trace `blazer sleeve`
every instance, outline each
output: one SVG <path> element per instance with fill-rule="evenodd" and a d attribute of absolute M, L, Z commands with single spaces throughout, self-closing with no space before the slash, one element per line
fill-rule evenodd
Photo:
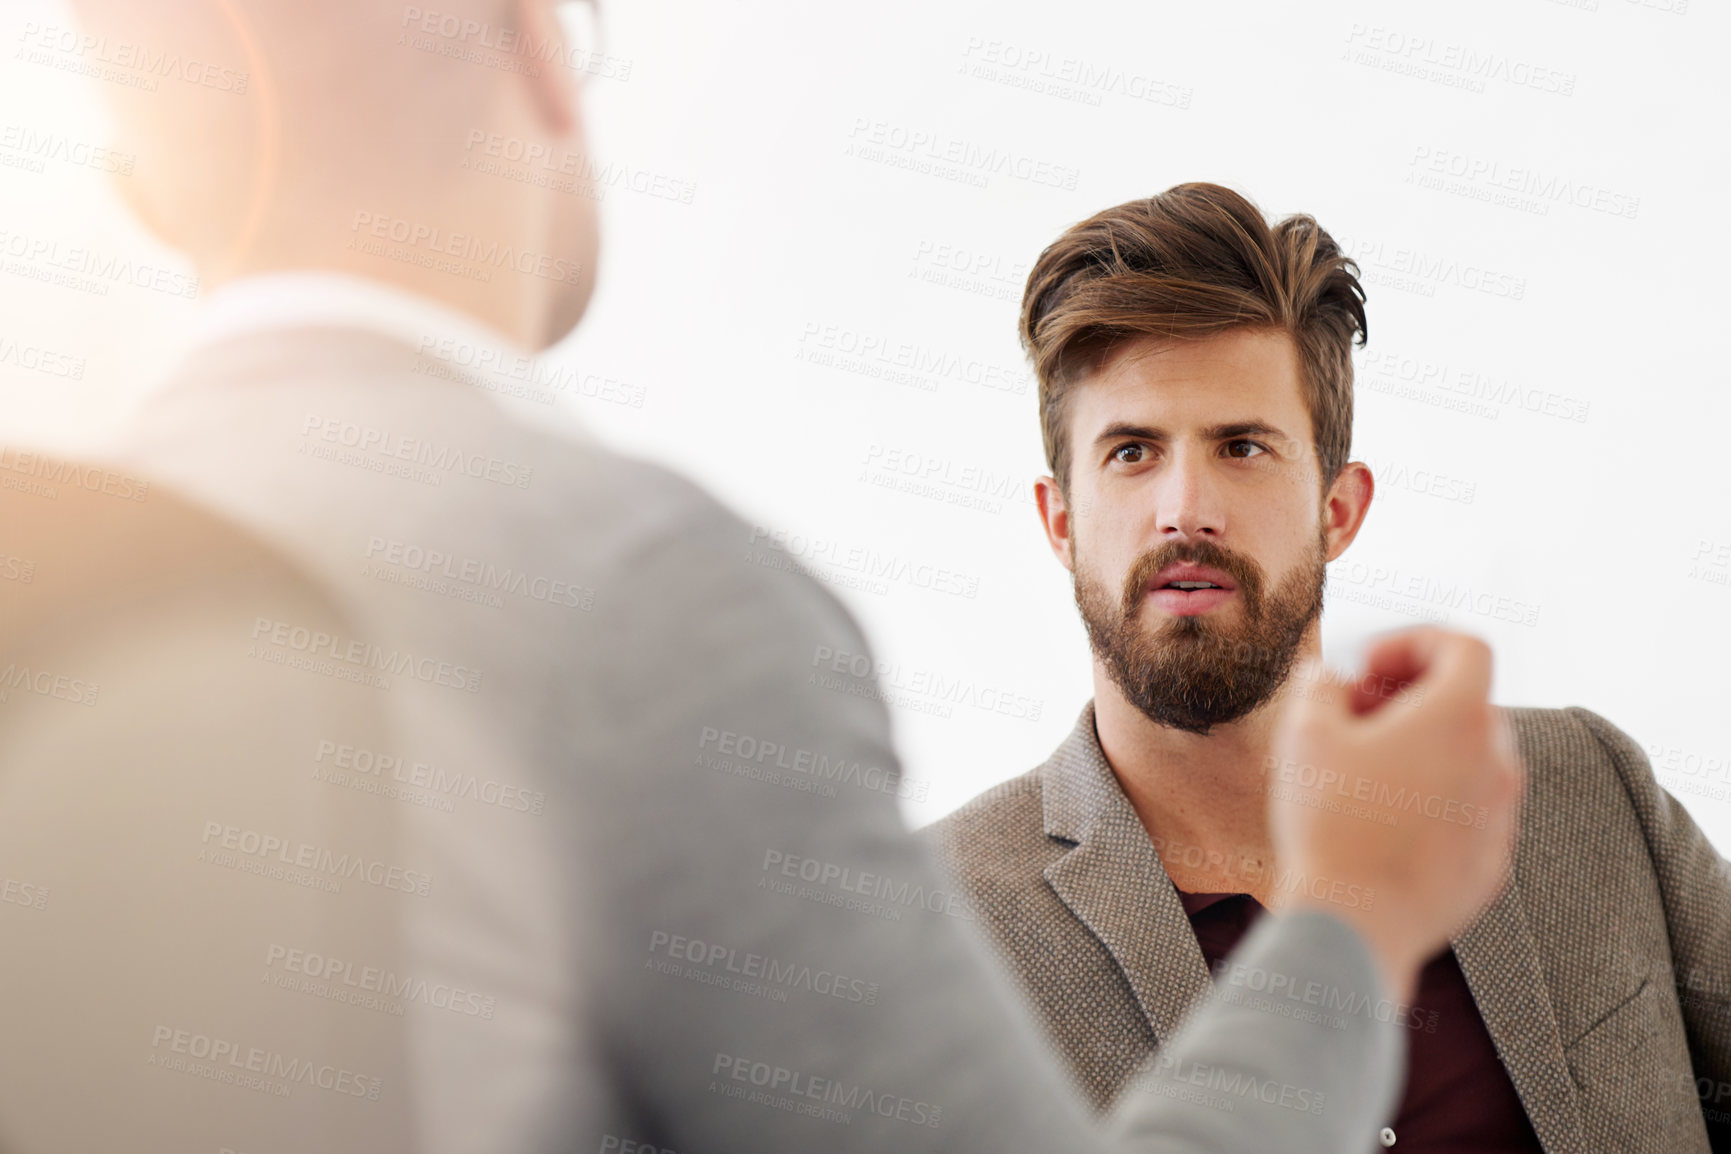
<path fill-rule="evenodd" d="M 1659 884 L 1696 1085 L 1714 1152 L 1731 1151 L 1731 861 L 1720 855 L 1679 801 L 1658 784 L 1645 753 L 1631 737 L 1603 717 L 1582 707 L 1568 709 L 1591 732 L 1616 768 L 1640 822 Z"/>
<path fill-rule="evenodd" d="M 1109 1131 L 1092 1120 L 970 922 L 971 912 L 900 818 L 894 794 L 900 771 L 866 641 L 842 606 L 784 554 L 757 549 L 743 524 L 697 518 L 629 560 L 630 605 L 619 604 L 601 651 L 623 655 L 592 688 L 595 710 L 582 759 L 592 770 L 576 869 L 596 878 L 604 915 L 589 928 L 586 968 L 609 1074 L 631 1116 L 604 1123 L 668 1149 L 999 1154 L 1014 1151 L 1209 1153 L 1277 1149 L 1295 1154 L 1368 1150 L 1394 1102 L 1404 1069 L 1400 1028 L 1362 1013 L 1340 1028 L 1247 1005 L 1207 1004 Z M 1322 913 L 1265 919 L 1243 954 L 1277 981 L 1339 990 L 1373 1001 L 1386 995 L 1366 944 L 1344 922 Z"/>

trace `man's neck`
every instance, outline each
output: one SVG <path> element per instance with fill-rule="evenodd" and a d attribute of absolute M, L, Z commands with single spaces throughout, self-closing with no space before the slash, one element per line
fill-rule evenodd
<path fill-rule="evenodd" d="M 231 281 L 283 273 L 314 271 L 348 275 L 379 283 L 433 302 L 504 335 L 516 346 L 536 351 L 549 344 L 547 331 L 552 281 L 518 273 L 510 266 L 446 253 L 446 249 L 462 250 L 465 239 L 482 238 L 487 252 L 532 253 L 545 249 L 534 223 L 542 217 L 527 204 L 508 206 L 491 202 L 462 203 L 449 196 L 389 188 L 364 198 L 355 192 L 346 199 L 322 195 L 316 182 L 297 200 L 273 202 L 272 211 L 251 236 L 243 252 L 192 250 L 203 284 L 213 290 Z M 342 206 L 373 202 L 394 206 L 391 212 L 360 213 Z M 438 230 L 424 237 L 403 232 L 409 223 Z"/>
<path fill-rule="evenodd" d="M 1267 818 L 1266 778 L 1263 769 L 1271 743 L 1276 710 L 1272 700 L 1236 722 L 1214 726 L 1207 737 L 1156 724 L 1127 700 L 1097 661 L 1095 667 L 1095 728 L 1106 759 L 1155 846 L 1175 886 L 1187 892 L 1245 892 L 1267 905 L 1273 904 L 1274 859 Z"/>

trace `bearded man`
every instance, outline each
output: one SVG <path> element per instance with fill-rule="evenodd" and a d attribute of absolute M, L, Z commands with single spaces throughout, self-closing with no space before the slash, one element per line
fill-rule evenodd
<path fill-rule="evenodd" d="M 1093 652 L 1094 699 L 1046 763 L 981 795 L 928 830 L 1079 1086 L 1104 1112 L 1209 988 L 1295 1017 L 1371 1015 L 1406 1025 L 1411 1046 L 1406 1088 L 1380 1139 L 1401 1151 L 1731 1151 L 1731 869 L 1654 776 L 1639 746 L 1607 720 L 1585 709 L 1504 709 L 1531 775 L 1510 887 L 1424 967 L 1409 1002 L 1369 1006 L 1222 961 L 1263 912 L 1301 898 L 1363 909 L 1378 896 L 1343 879 L 1308 875 L 1276 859 L 1265 814 L 1269 793 L 1324 787 L 1311 801 L 1376 818 L 1371 802 L 1466 825 L 1482 818 L 1453 798 L 1380 796 L 1373 781 L 1328 779 L 1268 754 L 1281 694 L 1309 691 L 1301 663 L 1319 655 L 1325 566 L 1351 546 L 1375 492 L 1371 470 L 1350 459 L 1353 341 L 1367 334 L 1358 270 L 1310 215 L 1269 223 L 1247 199 L 1215 184 L 1187 184 L 1109 209 L 1071 228 L 1040 255 L 1027 282 L 1019 326 L 1036 373 L 1049 474 L 1035 484 L 1037 504 L 1052 552 L 1070 572 Z M 1421 710 L 1401 684 L 1387 693 Z"/>

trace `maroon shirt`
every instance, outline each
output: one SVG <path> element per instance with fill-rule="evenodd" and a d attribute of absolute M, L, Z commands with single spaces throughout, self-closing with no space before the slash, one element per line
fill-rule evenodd
<path fill-rule="evenodd" d="M 1411 1006 L 1395 1018 L 1408 1026 L 1409 1061 L 1407 1079 L 1396 1117 L 1386 1125 L 1395 1132 L 1395 1154 L 1503 1154 L 1507 1152 L 1542 1154 L 1542 1148 L 1484 1024 L 1451 947 L 1438 954 L 1421 971 Z M 1247 894 L 1193 894 L 1178 892 L 1212 973 L 1265 909 Z"/>

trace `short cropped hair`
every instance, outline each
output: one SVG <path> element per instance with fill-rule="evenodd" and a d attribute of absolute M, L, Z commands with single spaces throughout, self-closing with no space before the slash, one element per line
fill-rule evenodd
<path fill-rule="evenodd" d="M 1096 369 L 1125 341 L 1143 338 L 1196 339 L 1240 328 L 1284 331 L 1294 339 L 1300 358 L 1303 396 L 1311 418 L 1323 489 L 1331 484 L 1349 459 L 1353 406 L 1351 346 L 1368 338 L 1359 268 L 1310 215 L 1292 215 L 1270 226 L 1254 204 L 1234 191 L 1213 183 L 1184 183 L 1153 197 L 1118 204 L 1072 227 L 1042 252 L 1030 273 L 1022 303 L 1019 334 L 1035 370 L 1047 464 L 1067 497 L 1070 471 L 1066 398 L 1077 381 Z"/>

